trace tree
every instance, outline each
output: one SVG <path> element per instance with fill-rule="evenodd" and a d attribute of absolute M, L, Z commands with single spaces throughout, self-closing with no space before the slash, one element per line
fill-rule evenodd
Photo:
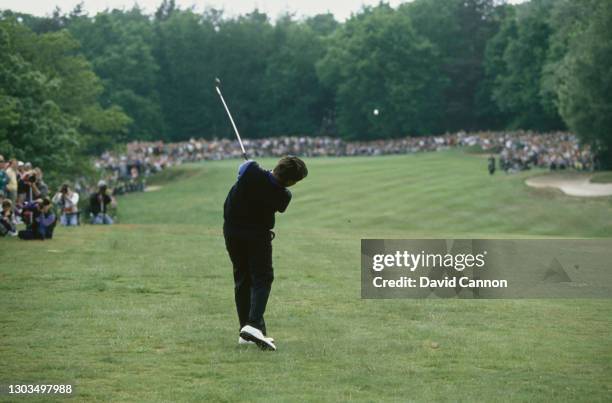
<path fill-rule="evenodd" d="M 531 129 L 544 131 L 564 128 L 564 124 L 560 117 L 548 92 L 541 91 L 545 80 L 544 69 L 546 65 L 549 48 L 549 41 L 552 31 L 550 24 L 550 13 L 555 0 L 533 0 L 508 12 L 499 32 L 491 39 L 486 64 L 488 75 L 493 78 L 493 98 L 499 108 L 509 119 L 507 126 L 511 128 Z"/>
<path fill-rule="evenodd" d="M 405 136 L 411 134 L 426 134 L 440 131 L 443 111 L 440 104 L 445 83 L 439 76 L 439 55 L 431 43 L 416 33 L 409 18 L 405 14 L 395 11 L 387 5 L 382 4 L 374 8 L 366 8 L 360 14 L 355 15 L 333 34 L 325 56 L 318 64 L 318 73 L 322 82 L 336 93 L 337 124 L 341 135 L 348 138 L 372 138 Z M 381 111 L 378 115 L 373 114 L 374 109 Z"/>
<path fill-rule="evenodd" d="M 287 14 L 272 23 L 266 14 L 256 11 L 227 19 L 220 10 L 209 8 L 203 13 L 177 7 L 175 0 L 163 0 L 154 15 L 146 15 L 136 6 L 129 10 L 108 10 L 89 17 L 80 5 L 65 15 L 57 8 L 51 16 L 40 18 L 7 10 L 0 12 L 0 19 L 20 21 L 11 28 L 10 37 L 21 58 L 46 79 L 46 95 L 65 115 L 78 118 L 78 130 L 89 151 L 100 151 L 113 143 L 137 139 L 185 140 L 194 137 L 233 137 L 233 132 L 213 87 L 215 76 L 223 80 L 223 92 L 244 137 L 323 133 L 357 139 L 435 134 L 449 131 L 518 128 L 543 131 L 570 128 L 579 132 L 584 140 L 604 150 L 608 148 L 604 135 L 607 125 L 607 42 L 605 23 L 609 10 L 604 0 L 532 0 L 515 6 L 501 0 L 414 0 L 394 9 L 384 3 L 363 9 L 341 24 L 329 13 L 298 20 Z M 13 116 L 11 102 L 3 106 L 5 122 Z"/>
<path fill-rule="evenodd" d="M 262 97 L 269 111 L 274 111 L 264 118 L 262 128 L 264 133 L 289 134 L 301 134 L 318 133 L 322 128 L 322 119 L 329 109 L 333 107 L 333 96 L 321 86 L 316 71 L 315 64 L 323 56 L 325 49 L 322 35 L 313 30 L 308 23 L 299 23 L 292 20 L 290 16 L 285 16 L 277 21 L 274 28 L 274 47 L 268 59 L 264 78 L 261 86 L 262 90 Z M 328 19 L 324 22 L 329 24 Z"/>
<path fill-rule="evenodd" d="M 589 18 L 577 21 L 571 28 L 567 45 L 567 51 L 556 71 L 556 84 L 560 113 L 571 129 L 580 135 L 583 141 L 594 146 L 603 167 L 612 168 L 612 68 L 612 20 L 612 3 L 606 0 L 594 0 L 581 5 L 585 7 L 582 14 L 587 13 Z"/>
<path fill-rule="evenodd" d="M 158 91 L 158 79 L 159 67 L 152 53 L 154 34 L 152 24 L 137 6 L 126 12 L 117 10 L 101 12 L 93 19 L 80 14 L 72 14 L 68 23 L 68 29 L 81 43 L 82 51 L 91 63 L 96 74 L 103 80 L 103 90 L 100 95 L 101 104 L 105 107 L 116 105 L 130 117 L 125 135 L 122 140 L 161 138 L 164 134 L 164 125 Z M 120 111 L 115 107 L 114 112 Z"/>
<path fill-rule="evenodd" d="M 17 158 L 30 160 L 52 174 L 82 171 L 86 160 L 85 151 L 99 152 L 119 140 L 130 120 L 116 105 L 104 108 L 97 102 L 103 87 L 87 60 L 79 52 L 79 44 L 66 30 L 54 31 L 38 35 L 13 18 L 0 20 L 2 32 L 0 75 L 0 93 L 3 116 L 0 120 L 0 145 Z"/>
<path fill-rule="evenodd" d="M 79 54 L 80 45 L 67 30 L 53 31 L 43 34 L 37 35 L 23 26 L 17 24 L 14 31 L 13 40 L 22 57 L 31 62 L 41 72 L 45 75 L 54 89 L 49 96 L 63 111 L 79 119 L 80 126 L 79 130 L 86 140 L 85 150 L 92 152 L 100 152 L 115 142 L 125 140 L 126 127 L 132 122 L 121 110 L 109 102 L 107 108 L 103 108 L 98 101 L 104 89 L 99 78 L 92 70 L 91 65 L 82 54 Z M 103 121 L 115 123 L 98 126 L 94 123 Z"/>
<path fill-rule="evenodd" d="M 319 36 L 324 37 L 329 35 L 333 33 L 340 25 L 340 24 L 335 18 L 333 14 L 329 13 L 323 14 L 318 14 L 314 16 L 310 17 L 305 20 L 305 24 L 313 31 Z"/>
<path fill-rule="evenodd" d="M 446 84 L 443 95 L 442 129 L 446 131 L 471 130 L 483 128 L 495 121 L 495 117 L 490 117 L 491 110 L 486 103 L 490 97 L 489 87 L 483 85 L 485 75 L 484 62 L 486 44 L 497 31 L 499 25 L 494 0 L 418 0 L 401 6 L 399 10 L 409 16 L 417 33 L 426 38 L 435 48 L 440 57 L 437 67 Z M 482 113 L 480 108 L 485 108 L 488 113 Z"/>
<path fill-rule="evenodd" d="M 52 95 L 57 88 L 57 83 L 49 78 L 23 57 L 18 46 L 20 42 L 14 38 L 31 32 L 11 19 L 0 21 L 0 52 L 3 56 L 0 60 L 0 149 L 5 150 L 5 155 L 32 162 L 36 166 L 42 166 L 51 177 L 59 173 L 73 172 L 82 165 L 78 154 L 82 145 L 82 139 L 78 132 L 79 120 L 63 111 L 53 99 Z"/>
<path fill-rule="evenodd" d="M 213 115 L 218 112 L 214 90 L 214 79 L 217 73 L 216 68 L 215 26 L 216 22 L 215 14 L 199 15 L 190 10 L 176 10 L 171 6 L 163 13 L 158 12 L 159 18 L 155 22 L 155 39 L 153 53 L 159 66 L 159 89 L 160 101 L 167 134 L 166 138 L 172 140 L 184 140 L 193 137 L 208 137 L 212 134 L 210 129 L 219 118 Z"/>
<path fill-rule="evenodd" d="M 274 44 L 279 42 L 274 38 L 275 31 L 266 14 L 255 10 L 253 12 L 232 20 L 225 20 L 221 23 L 215 36 L 216 62 L 215 75 L 220 77 L 223 81 L 224 93 L 231 103 L 230 107 L 235 115 L 238 125 L 247 137 L 263 137 L 281 133 L 272 133 L 267 130 L 270 126 L 269 120 L 273 120 L 287 111 L 273 109 L 273 102 L 265 95 L 266 75 L 270 58 L 274 51 Z M 215 107 L 212 111 L 216 117 L 222 119 L 215 122 L 215 133 L 221 133 L 225 137 L 232 136 L 231 129 L 228 125 L 219 102 L 215 100 Z M 291 104 L 284 107 L 290 108 Z"/>

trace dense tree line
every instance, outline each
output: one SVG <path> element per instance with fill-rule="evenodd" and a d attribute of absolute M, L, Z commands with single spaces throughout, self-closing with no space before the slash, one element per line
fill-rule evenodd
<path fill-rule="evenodd" d="M 44 167 L 49 174 L 67 174 L 86 170 L 82 156 L 84 150 L 93 149 L 101 138 L 122 139 L 131 120 L 116 104 L 105 107 L 98 101 L 103 91 L 103 84 L 92 69 L 91 65 L 79 51 L 79 43 L 65 30 L 53 31 L 38 35 L 23 25 L 13 20 L 5 20 L 0 23 L 0 149 L 5 157 L 30 161 L 36 166 Z"/>
<path fill-rule="evenodd" d="M 575 131 L 586 141 L 597 146 L 603 158 L 612 161 L 612 4 L 607 0 L 534 0 L 515 6 L 496 0 L 416 0 L 394 9 L 383 3 L 373 7 L 366 7 L 341 24 L 328 13 L 298 20 L 287 14 L 274 21 L 259 11 L 228 19 L 219 10 L 209 9 L 202 13 L 177 7 L 173 0 L 164 0 L 152 16 L 135 7 L 130 10 L 109 10 L 90 17 L 79 6 L 66 15 L 58 11 L 44 18 L 4 11 L 0 21 L 0 146 L 16 153 L 32 153 L 32 138 L 40 138 L 70 153 L 85 149 L 95 152 L 129 139 L 180 141 L 192 137 L 230 137 L 231 131 L 213 86 L 215 76 L 223 80 L 223 90 L 242 132 L 249 138 L 291 134 L 326 134 L 354 139 L 427 135 L 462 130 L 515 129 L 551 130 L 568 129 Z"/>

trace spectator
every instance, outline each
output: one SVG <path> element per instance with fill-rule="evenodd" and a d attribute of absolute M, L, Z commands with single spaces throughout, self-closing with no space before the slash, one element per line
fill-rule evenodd
<path fill-rule="evenodd" d="M 108 205 L 115 205 L 114 199 L 109 194 L 106 182 L 101 180 L 98 184 L 98 190 L 90 196 L 90 211 L 92 216 L 91 223 L 94 224 L 113 224 L 113 220 L 108 213 Z"/>
<path fill-rule="evenodd" d="M 43 174 L 42 170 L 38 167 L 36 167 L 32 172 L 34 173 L 36 180 L 35 185 L 36 183 L 37 190 L 40 198 L 44 198 L 49 196 L 49 192 L 48 187 L 44 181 L 43 178 Z"/>
<path fill-rule="evenodd" d="M 139 169 L 139 165 L 135 165 L 131 167 L 130 172 L 130 185 L 129 190 L 132 191 L 144 191 L 144 185 L 142 181 L 139 177 L 140 175 Z"/>
<path fill-rule="evenodd" d="M 14 214 L 13 209 L 12 201 L 9 199 L 4 199 L 1 205 L 2 209 L 0 217 L 0 237 L 5 236 L 17 236 L 16 227 L 16 223 Z"/>
<path fill-rule="evenodd" d="M 38 179 L 34 170 L 26 171 L 22 170 L 18 186 L 18 192 L 17 205 L 18 209 L 23 210 L 20 213 L 21 218 L 26 225 L 31 225 L 34 211 L 35 210 L 24 208 L 24 206 L 33 205 L 36 200 L 43 198 L 37 184 Z"/>
<path fill-rule="evenodd" d="M 48 197 L 43 199 L 38 199 L 24 206 L 24 210 L 30 211 L 32 215 L 31 223 L 27 225 L 26 229 L 18 232 L 20 239 L 27 240 L 40 239 L 38 240 L 52 239 L 56 221 L 56 217 L 52 209 L 52 202 Z"/>
<path fill-rule="evenodd" d="M 323 137 L 289 136 L 243 140 L 249 154 L 254 157 L 270 157 L 290 154 L 310 157 L 327 156 L 369 156 L 437 151 L 458 147 L 465 147 L 490 154 L 488 168 L 491 175 L 495 172 L 495 154 L 499 155 L 499 168 L 507 173 L 517 172 L 535 167 L 546 168 L 553 170 L 594 170 L 597 166 L 597 161 L 588 145 L 580 145 L 575 135 L 561 132 L 539 134 L 528 131 L 457 133 L 423 137 L 409 137 L 368 141 L 345 141 L 339 138 Z M 90 197 L 91 221 L 95 224 L 110 224 L 114 221 L 109 214 L 109 205 L 114 207 L 115 201 L 112 195 L 133 191 L 144 191 L 147 176 L 167 168 L 187 162 L 239 158 L 241 153 L 236 141 L 225 139 L 200 140 L 190 139 L 189 141 L 165 144 L 161 142 L 134 142 L 127 145 L 127 154 L 115 155 L 106 151 L 95 163 L 106 179 Z M 28 228 L 39 227 L 40 209 L 49 210 L 38 201 L 49 196 L 49 190 L 43 179 L 43 171 L 39 168 L 32 169 L 32 163 L 14 160 L 7 161 L 0 155 L 0 205 L 4 205 L 3 199 L 11 200 L 12 220 L 18 224 L 24 222 Z M 85 177 L 75 178 L 75 191 L 67 187 L 55 194 L 52 201 L 61 208 L 60 224 L 68 226 L 78 224 L 79 213 L 78 209 L 79 193 L 88 191 Z"/>
<path fill-rule="evenodd" d="M 490 155 L 488 159 L 488 170 L 491 176 L 492 175 L 495 173 L 496 168 L 496 164 L 495 157 L 492 155 Z"/>
<path fill-rule="evenodd" d="M 78 208 L 79 196 L 77 192 L 72 191 L 68 184 L 63 184 L 58 192 L 54 196 L 52 200 L 54 204 L 58 206 L 61 210 L 60 223 L 64 226 L 77 226 L 79 223 L 79 212 Z"/>
<path fill-rule="evenodd" d="M 38 186 L 39 184 L 39 179 L 35 170 L 23 170 L 20 176 L 18 187 L 18 200 L 19 204 L 31 203 L 35 200 L 44 197 Z M 47 190 L 46 185 L 45 184 L 43 190 Z"/>
<path fill-rule="evenodd" d="M 9 180 L 8 174 L 5 172 L 6 166 L 6 164 L 3 156 L 1 154 L 0 156 L 0 201 L 6 197 L 7 197 L 6 190 Z"/>
<path fill-rule="evenodd" d="M 495 132 L 459 133 L 422 137 L 409 137 L 381 140 L 346 142 L 340 139 L 328 137 L 282 137 L 255 139 L 244 139 L 244 144 L 249 155 L 256 157 L 270 157 L 290 154 L 310 157 L 325 156 L 348 156 L 402 154 L 429 151 L 435 151 L 457 147 L 476 147 L 485 152 L 507 152 L 499 163 L 507 173 L 527 169 L 535 166 L 555 168 L 561 166 L 568 168 L 588 170 L 592 168 L 592 157 L 588 146 L 580 147 L 575 135 L 559 132 L 542 134 L 520 131 L 513 132 Z M 201 140 L 192 139 L 187 142 L 165 144 L 161 143 L 134 142 L 127 145 L 127 154 L 115 156 L 107 152 L 102 155 L 95 164 L 100 168 L 106 169 L 118 184 L 115 189 L 118 194 L 130 190 L 130 183 L 125 183 L 127 174 L 128 166 L 137 167 L 140 174 L 145 177 L 168 167 L 186 162 L 232 158 L 241 157 L 240 149 L 235 141 L 225 139 Z M 564 159 L 563 164 L 559 165 L 557 154 Z"/>
<path fill-rule="evenodd" d="M 8 181 L 5 188 L 6 197 L 14 203 L 16 203 L 17 197 L 18 180 L 17 177 L 17 160 L 13 159 L 6 164 L 5 172 L 8 178 Z"/>

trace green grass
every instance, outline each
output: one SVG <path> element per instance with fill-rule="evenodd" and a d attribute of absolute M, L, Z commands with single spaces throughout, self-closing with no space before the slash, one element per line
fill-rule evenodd
<path fill-rule="evenodd" d="M 608 171 L 606 172 L 598 172 L 594 174 L 590 181 L 593 183 L 612 183 L 612 172 Z"/>
<path fill-rule="evenodd" d="M 360 237 L 609 237 L 612 233 L 612 198 L 580 199 L 525 187 L 523 178 L 536 173 L 488 176 L 484 159 L 453 152 L 377 158 L 308 159 L 309 177 L 293 189 L 294 198 L 286 214 L 278 215 L 274 251 L 276 277 L 266 317 L 270 334 L 277 339 L 279 350 L 275 354 L 237 345 L 237 321 L 233 304 L 231 270 L 221 234 L 223 200 L 236 174 L 237 161 L 208 162 L 175 168 L 156 181 L 164 187 L 159 191 L 125 196 L 119 200 L 120 224 L 109 227 L 58 228 L 54 241 L 22 242 L 12 239 L 0 239 L 0 382 L 62 382 L 76 385 L 75 401 L 402 401 L 609 401 L 612 394 L 612 300 L 360 300 Z M 273 160 L 262 160 L 263 166 L 272 167 Z"/>

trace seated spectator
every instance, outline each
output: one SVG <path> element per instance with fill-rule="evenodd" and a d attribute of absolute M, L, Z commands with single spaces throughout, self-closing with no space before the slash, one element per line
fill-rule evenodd
<path fill-rule="evenodd" d="M 43 199 L 38 199 L 31 203 L 29 203 L 24 206 L 24 210 L 30 211 L 32 215 L 31 223 L 27 225 L 26 229 L 18 232 L 19 237 L 24 240 L 32 240 L 37 239 L 39 240 L 52 239 L 56 221 L 56 217 L 52 209 L 52 202 L 48 197 Z"/>
<path fill-rule="evenodd" d="M 0 237 L 7 236 L 17 236 L 16 227 L 16 223 L 14 214 L 13 209 L 12 201 L 9 199 L 4 199 L 2 202 L 2 210 L 0 214 Z"/>
<path fill-rule="evenodd" d="M 90 203 L 91 223 L 95 225 L 101 224 L 105 224 L 109 225 L 114 223 L 108 212 L 108 205 L 115 205 L 114 199 L 109 194 L 107 186 L 105 181 L 100 181 L 98 184 L 98 190 L 90 196 Z"/>
<path fill-rule="evenodd" d="M 30 170 L 31 171 L 23 171 L 18 184 L 18 192 L 17 205 L 18 211 L 22 210 L 20 214 L 21 218 L 26 225 L 32 224 L 33 210 L 24 208 L 24 206 L 33 204 L 38 199 L 42 198 L 41 192 L 39 190 L 37 183 L 38 178 L 34 171 Z"/>
<path fill-rule="evenodd" d="M 79 223 L 79 209 L 78 211 L 79 194 L 71 190 L 68 184 L 64 184 L 54 196 L 52 200 L 54 204 L 58 206 L 61 210 L 60 223 L 64 226 L 77 226 Z"/>

